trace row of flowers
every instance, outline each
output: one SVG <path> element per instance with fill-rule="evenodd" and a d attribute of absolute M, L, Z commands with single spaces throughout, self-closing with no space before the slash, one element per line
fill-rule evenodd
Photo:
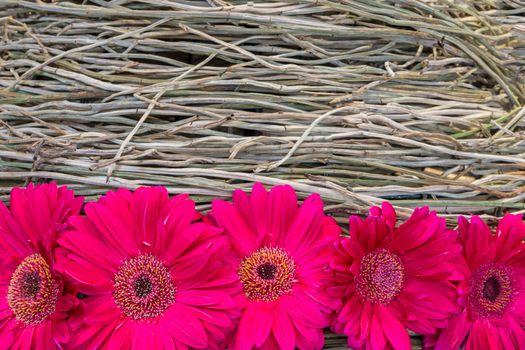
<path fill-rule="evenodd" d="M 427 208 L 416 208 L 410 218 L 398 227 L 395 210 L 388 203 L 372 208 L 368 217 L 350 216 L 349 237 L 344 237 L 334 219 L 324 214 L 323 204 L 319 194 L 310 195 L 300 206 L 294 191 L 290 186 L 278 186 L 267 191 L 258 183 L 250 194 L 236 190 L 231 201 L 214 200 L 209 215 L 200 215 L 187 195 L 169 196 L 163 187 L 140 188 L 133 192 L 123 189 L 108 193 L 96 202 L 86 204 L 82 216 L 83 199 L 64 187 L 52 183 L 12 189 L 9 209 L 0 202 L 0 344 L 7 349 L 229 349 L 322 349 L 324 341 L 323 329 L 330 326 L 333 332 L 348 335 L 348 346 L 357 349 L 410 349 L 409 330 L 425 336 L 424 347 L 439 349 L 523 349 L 525 345 L 525 227 L 520 215 L 505 215 L 494 234 L 479 217 L 459 218 L 458 230 L 447 229 L 445 221 Z"/>

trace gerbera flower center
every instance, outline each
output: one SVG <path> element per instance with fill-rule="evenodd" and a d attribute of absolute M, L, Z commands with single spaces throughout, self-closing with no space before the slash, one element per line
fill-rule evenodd
<path fill-rule="evenodd" d="M 295 277 L 295 264 L 292 258 L 282 248 L 275 248 L 263 247 L 244 259 L 241 263 L 238 273 L 245 295 L 251 300 L 270 301 L 275 300 L 282 295 L 291 291 Z"/>
<path fill-rule="evenodd" d="M 145 275 L 140 275 L 134 282 L 134 287 L 136 295 L 141 298 L 145 298 L 146 297 L 151 293 L 152 289 L 152 285 L 151 281 L 149 277 Z"/>
<path fill-rule="evenodd" d="M 483 297 L 491 301 L 495 301 L 496 300 L 500 293 L 501 288 L 500 283 L 497 278 L 493 277 L 489 277 L 485 282 L 483 288 Z"/>
<path fill-rule="evenodd" d="M 41 323 L 55 312 L 59 291 L 59 287 L 54 279 L 49 266 L 43 257 L 39 254 L 34 254 L 25 258 L 19 265 L 14 272 L 10 280 L 7 297 L 8 303 L 16 319 L 28 325 L 36 325 Z"/>
<path fill-rule="evenodd" d="M 484 264 L 474 271 L 471 278 L 471 288 L 469 301 L 472 311 L 480 317 L 484 318 L 501 317 L 507 309 L 512 300 L 514 292 L 512 280 L 512 273 L 508 268 L 501 266 L 497 266 L 493 264 Z"/>
<path fill-rule="evenodd" d="M 272 263 L 268 262 L 261 265 L 257 267 L 257 272 L 260 278 L 264 279 L 265 280 L 274 280 L 277 269 L 276 265 Z"/>
<path fill-rule="evenodd" d="M 151 318 L 161 315 L 174 302 L 176 290 L 171 274 L 164 264 L 152 255 L 146 254 L 128 260 L 121 266 L 115 275 L 114 280 L 114 290 L 113 295 L 115 302 L 126 316 L 136 320 Z"/>
<path fill-rule="evenodd" d="M 25 272 L 22 278 L 21 289 L 21 294 L 27 298 L 34 298 L 40 290 L 41 286 L 41 279 L 38 273 L 34 272 Z"/>
<path fill-rule="evenodd" d="M 405 270 L 400 258 L 395 254 L 385 249 L 379 249 L 367 254 L 363 257 L 360 265 L 359 274 L 357 278 L 357 290 L 360 295 L 370 303 L 388 304 L 402 291 L 405 279 Z"/>

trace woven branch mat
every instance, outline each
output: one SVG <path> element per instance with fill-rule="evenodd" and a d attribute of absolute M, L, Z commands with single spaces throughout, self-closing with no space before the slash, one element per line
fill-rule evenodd
<path fill-rule="evenodd" d="M 114 0 L 52 1 L 0 0 L 0 200 L 7 202 L 10 188 L 28 183 L 54 180 L 93 200 L 111 188 L 165 185 L 171 193 L 189 192 L 200 210 L 208 211 L 211 198 L 228 198 L 234 188 L 249 189 L 255 181 L 270 186 L 287 183 L 296 189 L 301 199 L 314 192 L 322 194 L 327 210 L 346 229 L 348 214 L 365 214 L 368 208 L 389 199 L 404 218 L 414 206 L 428 205 L 445 216 L 452 227 L 458 215 L 479 214 L 493 222 L 505 212 L 525 212 L 525 2 L 518 0 L 473 1 L 431 0 L 292 0 L 280 1 L 194 0 Z M 326 347 L 344 347 L 345 338 L 327 335 Z M 413 338 L 416 349 L 421 341 Z"/>

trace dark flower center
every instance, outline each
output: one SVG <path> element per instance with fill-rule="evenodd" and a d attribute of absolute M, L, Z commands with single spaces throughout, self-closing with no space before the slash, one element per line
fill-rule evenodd
<path fill-rule="evenodd" d="M 115 275 L 114 280 L 114 290 L 113 295 L 115 302 L 126 316 L 136 320 L 158 317 L 169 307 L 173 304 L 175 298 L 176 290 L 171 274 L 164 264 L 151 255 L 145 254 L 128 260 L 121 266 Z"/>
<path fill-rule="evenodd" d="M 513 299 L 514 291 L 512 275 L 512 271 L 504 266 L 497 266 L 491 263 L 482 265 L 475 270 L 472 274 L 470 282 L 470 288 L 469 303 L 472 312 L 479 317 L 484 318 L 500 318 L 506 312 Z"/>
<path fill-rule="evenodd" d="M 489 277 L 485 282 L 483 288 L 483 297 L 493 302 L 496 300 L 500 293 L 501 286 L 497 278 L 493 277 Z"/>
<path fill-rule="evenodd" d="M 24 297 L 29 298 L 34 298 L 41 289 L 41 279 L 38 273 L 33 271 L 32 272 L 26 271 L 23 276 L 21 282 L 21 293 Z"/>
<path fill-rule="evenodd" d="M 151 293 L 152 289 L 152 285 L 151 281 L 148 276 L 144 275 L 140 275 L 134 282 L 134 287 L 136 295 L 141 298 L 144 298 Z"/>
<path fill-rule="evenodd" d="M 385 249 L 378 249 L 364 256 L 361 261 L 359 274 L 356 280 L 358 293 L 366 300 L 371 303 L 388 304 L 402 291 L 405 279 L 405 271 L 402 263 L 399 257 L 395 254 Z"/>
<path fill-rule="evenodd" d="M 295 263 L 287 253 L 282 248 L 273 248 L 265 247 L 258 250 L 247 257 L 241 263 L 238 273 L 245 294 L 249 299 L 263 301 L 270 301 L 275 300 L 282 295 L 291 291 L 295 278 Z"/>
<path fill-rule="evenodd" d="M 259 276 L 260 277 L 265 280 L 271 280 L 275 278 L 276 270 L 277 272 L 277 268 L 274 263 L 267 262 L 257 267 L 257 272 Z"/>
<path fill-rule="evenodd" d="M 34 254 L 25 258 L 16 269 L 10 279 L 7 298 L 8 303 L 16 319 L 28 325 L 36 325 L 41 323 L 54 313 L 56 308 L 59 292 L 59 287 L 52 274 L 49 266 L 43 257 L 39 254 Z"/>

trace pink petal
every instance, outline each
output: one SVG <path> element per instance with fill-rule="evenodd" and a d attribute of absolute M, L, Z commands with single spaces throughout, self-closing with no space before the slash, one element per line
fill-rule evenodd
<path fill-rule="evenodd" d="M 395 228 L 397 218 L 395 210 L 391 204 L 387 202 L 383 202 L 381 206 L 382 216 L 384 220 L 385 223 L 387 224 L 392 232 Z"/>
<path fill-rule="evenodd" d="M 436 350 L 458 349 L 463 342 L 465 338 L 469 332 L 472 326 L 472 322 L 468 318 L 466 309 L 459 314 L 455 316 L 450 319 L 448 327 L 444 329 L 441 333 L 436 346 Z"/>
<path fill-rule="evenodd" d="M 300 259 L 301 255 L 308 253 L 309 248 L 313 246 L 316 239 L 319 243 L 323 243 L 318 239 L 322 239 L 321 223 L 324 216 L 323 209 L 323 203 L 319 195 L 313 194 L 305 200 L 299 209 L 294 221 L 289 230 L 288 234 L 285 238 L 285 242 L 284 246 L 293 254 L 296 259 Z"/>
<path fill-rule="evenodd" d="M 270 216 L 268 210 L 268 194 L 264 188 L 260 183 L 256 183 L 253 187 L 250 198 L 250 210 L 251 208 L 250 216 L 247 218 L 251 224 L 251 226 L 257 237 L 257 242 L 261 242 L 269 232 L 269 228 Z"/>
<path fill-rule="evenodd" d="M 254 335 L 255 331 L 255 327 L 257 327 L 257 319 L 256 310 L 259 308 L 254 304 L 249 304 L 244 310 L 238 328 L 236 332 L 235 341 L 235 345 L 234 349 L 243 350 L 250 350 L 254 344 L 255 339 Z"/>
<path fill-rule="evenodd" d="M 328 326 L 326 318 L 320 310 L 320 306 L 311 299 L 307 297 L 301 292 L 297 292 L 292 295 L 283 295 L 280 300 L 282 306 L 287 312 L 291 320 L 294 324 L 301 323 L 309 327 L 317 328 L 321 329 Z"/>
<path fill-rule="evenodd" d="M 295 334 L 293 326 L 291 322 L 285 309 L 279 307 L 274 310 L 274 319 L 272 327 L 273 333 L 277 342 L 282 350 L 294 350 L 295 346 Z"/>
<path fill-rule="evenodd" d="M 496 332 L 496 328 L 491 325 L 490 321 L 484 321 L 480 320 L 475 322 L 474 322 L 470 335 L 467 340 L 466 346 L 466 350 L 490 349 L 491 350 L 504 350 L 501 345 L 499 339 L 493 332 Z"/>
<path fill-rule="evenodd" d="M 490 229 L 486 223 L 477 216 L 472 216 L 470 224 L 468 224 L 466 232 L 460 232 L 464 240 L 464 254 L 470 267 L 475 268 L 480 265 L 481 261 L 485 260 L 484 255 L 489 251 L 489 247 L 491 243 L 492 234 Z M 489 257 L 488 259 L 493 259 Z"/>
<path fill-rule="evenodd" d="M 140 252 L 151 252 L 156 245 L 156 240 L 159 239 L 156 230 L 159 222 L 163 222 L 165 216 L 164 214 L 169 204 L 168 194 L 166 188 L 162 187 L 144 187 L 136 190 L 133 195 L 133 204 L 131 210 L 131 214 L 133 222 L 133 229 L 137 240 L 137 244 Z"/>
<path fill-rule="evenodd" d="M 382 330 L 390 343 L 394 349 L 404 350 L 402 349 L 411 350 L 410 338 L 406 329 L 399 320 L 394 317 L 390 312 L 388 308 L 380 306 L 376 315 L 380 320 Z"/>
<path fill-rule="evenodd" d="M 217 222 L 218 225 L 225 230 L 225 234 L 229 237 L 233 247 L 239 256 L 243 257 L 253 252 L 254 250 L 255 235 L 239 212 L 234 206 L 227 202 L 219 200 L 214 200 L 212 203 L 212 210 L 213 216 Z"/>
<path fill-rule="evenodd" d="M 133 338 L 133 336 L 135 329 L 131 326 L 131 322 L 124 322 L 121 326 L 114 330 L 111 336 L 108 340 L 107 347 L 108 350 L 130 349 Z"/>
<path fill-rule="evenodd" d="M 178 304 L 176 303 L 165 312 L 165 315 L 162 319 L 162 327 L 169 327 L 174 334 L 177 340 L 185 344 L 190 347 L 203 348 L 208 344 L 208 337 L 202 324 L 191 308 L 183 304 Z"/>
<path fill-rule="evenodd" d="M 441 218 L 438 218 L 434 212 L 416 222 L 416 220 L 408 221 L 393 232 L 394 238 L 390 246 L 391 251 L 408 251 L 420 246 L 429 240 L 434 234 L 445 231 L 446 224 L 445 220 Z M 416 213 L 411 216 L 414 217 Z"/>
<path fill-rule="evenodd" d="M 371 342 L 373 349 L 385 349 L 386 341 L 387 341 L 384 333 L 383 332 L 382 326 L 379 319 L 378 312 L 374 312 L 374 313 L 371 319 L 371 333 L 370 331 Z"/>
<path fill-rule="evenodd" d="M 257 303 L 257 315 L 256 313 L 257 321 L 256 319 L 257 324 L 254 327 L 254 341 L 256 347 L 261 347 L 267 339 L 272 329 L 273 319 L 273 309 L 274 303 L 260 302 L 262 303 Z"/>
<path fill-rule="evenodd" d="M 277 245 L 282 246 L 283 244 L 289 229 L 297 213 L 298 206 L 296 194 L 291 186 L 286 185 L 284 186 L 276 186 L 270 191 L 267 202 L 268 206 L 268 215 L 269 227 L 267 232 L 269 237 L 268 244 L 273 246 Z"/>
<path fill-rule="evenodd" d="M 516 253 L 518 248 L 523 246 L 523 241 L 525 238 L 525 224 L 522 220 L 522 215 L 518 215 L 506 214 L 499 224 L 496 233 L 497 241 L 496 239 L 495 257 L 498 261 L 503 262 L 507 261 Z"/>

